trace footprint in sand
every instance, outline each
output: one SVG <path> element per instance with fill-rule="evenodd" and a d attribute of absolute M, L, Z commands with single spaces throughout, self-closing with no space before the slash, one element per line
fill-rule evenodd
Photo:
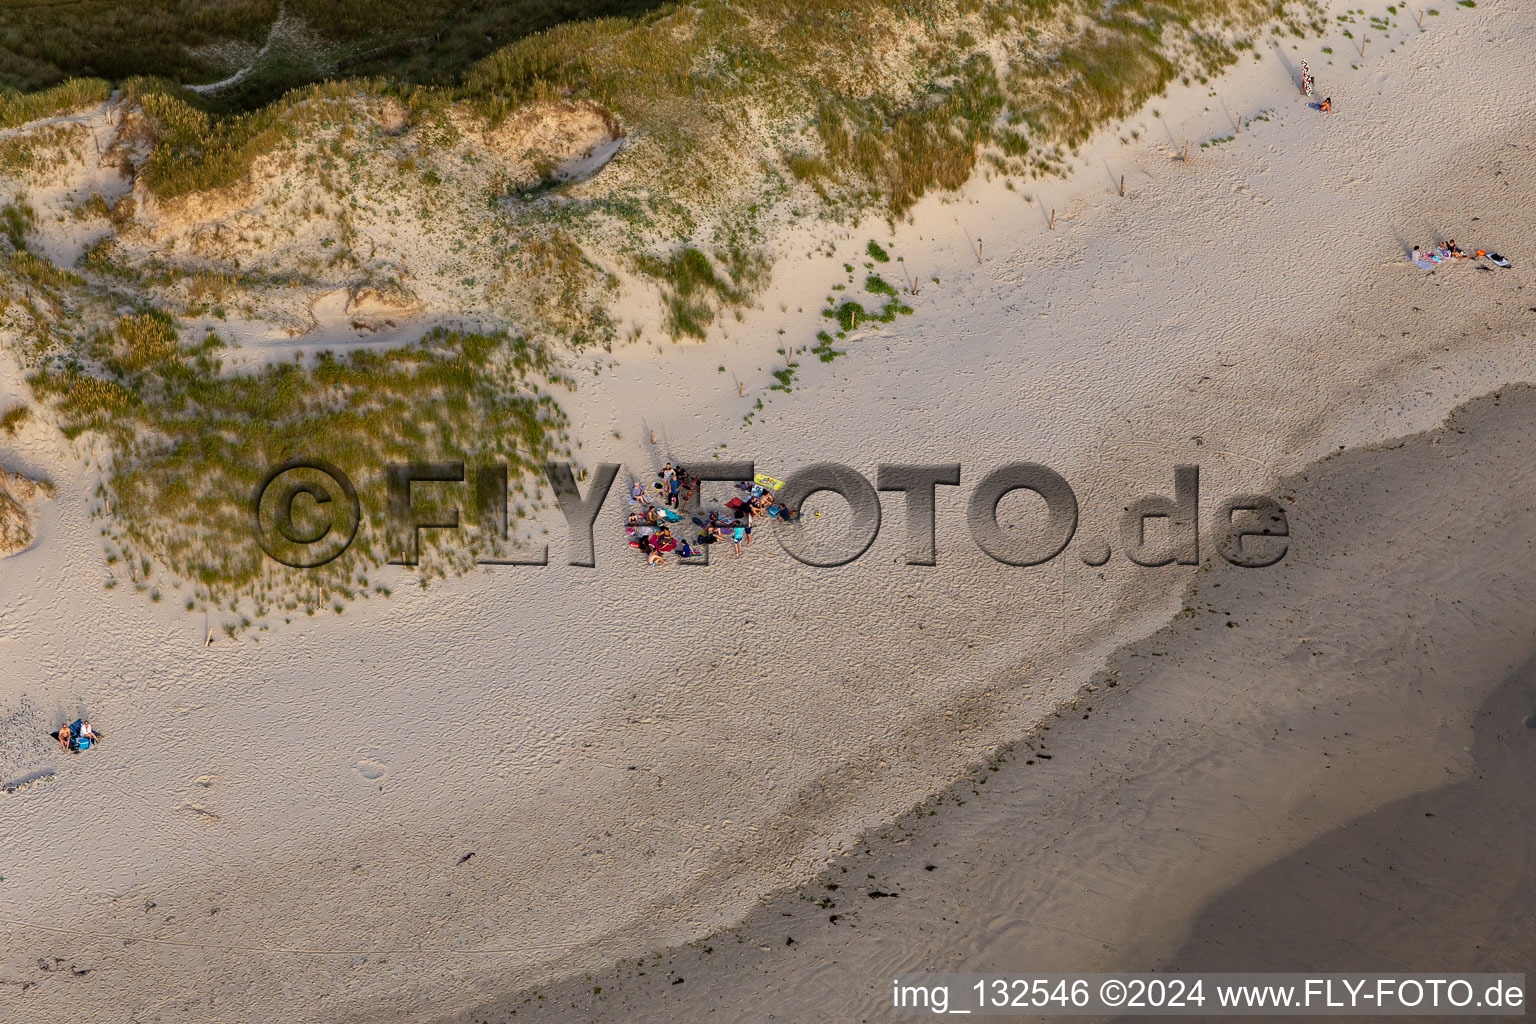
<path fill-rule="evenodd" d="M 181 810 L 207 823 L 216 823 L 222 821 L 222 816 L 200 803 L 189 803 L 183 805 Z"/>
<path fill-rule="evenodd" d="M 1239 184 L 1234 189 L 1235 193 L 1248 198 L 1260 205 L 1267 205 L 1271 202 L 1269 198 L 1254 192 L 1245 185 Z"/>
<path fill-rule="evenodd" d="M 383 763 L 373 758 L 365 757 L 356 762 L 355 769 L 362 778 L 372 781 L 382 778 L 387 773 L 388 767 Z"/>

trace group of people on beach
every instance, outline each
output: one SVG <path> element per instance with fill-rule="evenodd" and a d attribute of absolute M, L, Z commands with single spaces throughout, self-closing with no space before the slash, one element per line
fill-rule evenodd
<path fill-rule="evenodd" d="M 674 554 L 680 559 L 704 555 L 706 545 L 729 542 L 737 556 L 752 542 L 754 520 L 773 517 L 789 523 L 798 519 L 798 512 L 777 499 L 776 492 L 783 483 L 765 476 L 734 484 L 740 495 L 721 505 L 685 516 L 682 510 L 691 503 L 699 481 L 685 470 L 668 462 L 649 488 L 639 480 L 632 483 L 626 518 L 626 532 L 630 545 L 646 555 L 648 565 L 666 565 L 666 555 Z M 687 523 L 697 528 L 692 541 L 673 533 L 674 525 L 681 535 Z"/>
<path fill-rule="evenodd" d="M 1427 250 L 1415 245 L 1409 255 L 1412 262 L 1423 269 L 1431 269 L 1436 265 L 1458 260 L 1465 260 L 1486 258 L 1495 265 L 1501 267 L 1509 267 L 1509 262 L 1499 254 L 1479 249 L 1470 254 L 1461 249 L 1453 239 L 1448 239 Z"/>
<path fill-rule="evenodd" d="M 90 749 L 101 742 L 101 736 L 93 729 L 89 720 L 81 718 L 60 728 L 54 735 L 64 751 L 75 753 Z"/>

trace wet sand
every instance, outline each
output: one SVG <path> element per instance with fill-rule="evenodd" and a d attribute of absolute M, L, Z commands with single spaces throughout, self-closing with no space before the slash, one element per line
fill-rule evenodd
<path fill-rule="evenodd" d="M 1401 800 L 1350 821 L 1253 874 L 1215 900 L 1198 918 L 1187 942 L 1168 963 L 1173 970 L 1264 971 L 1277 962 L 1306 971 L 1423 971 L 1530 972 L 1536 965 L 1536 879 L 1532 823 L 1536 821 L 1536 661 L 1517 670 L 1476 713 L 1473 725 L 1473 774 L 1468 778 Z"/>
<path fill-rule="evenodd" d="M 1167 969 L 1340 970 L 1530 970 L 1536 966 L 1536 927 L 1529 916 L 1536 873 L 1536 668 L 1536 475 L 1527 456 L 1536 437 L 1536 391 L 1521 386 L 1466 404 L 1437 429 L 1395 443 L 1338 453 L 1282 482 L 1294 539 L 1284 563 L 1267 571 L 1203 566 L 1177 619 L 1158 633 L 1119 652 L 1077 702 L 1012 750 L 831 863 L 818 879 L 765 901 L 738 928 L 604 972 L 507 994 L 461 1021 L 884 1020 L 888 978 L 901 971 L 1087 971 Z"/>
<path fill-rule="evenodd" d="M 59 485 L 39 514 L 38 542 L 0 569 L 0 784 L 52 778 L 0 796 L 0 1020 L 98 1022 L 448 1019 L 560 977 L 573 977 L 563 1006 L 601 987 L 596 1014 L 661 1019 L 855 1019 L 878 1011 L 879 978 L 914 965 L 1154 964 L 1172 956 L 1211 900 L 1331 829 L 1416 793 L 1467 778 L 1471 709 L 1529 654 L 1521 465 L 1502 455 L 1489 484 L 1469 466 L 1429 462 L 1391 495 L 1332 475 L 1336 495 L 1300 481 L 1295 561 L 1243 576 L 1086 561 L 1130 499 L 1168 491 L 1172 466 L 1196 461 L 1207 498 L 1273 492 L 1278 478 L 1342 448 L 1426 430 L 1449 410 L 1508 381 L 1536 381 L 1528 250 L 1536 234 L 1536 6 L 1450 6 L 1351 61 L 1340 37 L 1272 41 L 1211 83 L 1181 84 L 1083 149 L 1070 177 L 1017 190 L 981 174 L 957 195 L 929 195 L 907 223 L 834 226 L 771 239 L 779 263 L 758 308 L 705 344 L 620 346 L 562 399 L 585 457 L 649 476 L 665 460 L 749 456 L 775 475 L 831 457 L 874 477 L 878 463 L 963 461 L 965 486 L 940 492 L 941 572 L 902 560 L 902 512 L 888 503 L 887 528 L 857 563 L 823 572 L 796 565 L 775 543 L 701 571 L 646 569 L 615 528 L 599 532 L 599 572 L 543 569 L 429 581 L 400 566 L 380 573 L 389 598 L 228 638 L 175 595 L 158 603 L 106 565 L 93 496 L 108 454 L 39 416 L 0 461 Z M 1047 567 L 1003 567 L 980 553 L 964 522 L 964 495 L 981 474 L 1006 462 L 1039 461 L 1063 473 L 1082 508 L 1076 546 Z M 859 327 L 836 362 L 802 359 L 793 391 L 766 390 L 784 343 L 809 342 L 871 239 L 918 285 L 911 317 Z M 974 773 L 927 821 L 889 822 L 1044 720 L 1044 755 Z M 1405 259 L 1411 246 L 1450 236 L 1505 251 L 1515 268 L 1445 266 L 1431 275 Z M 1147 637 L 1198 587 L 1190 617 L 1113 664 L 1080 712 L 1055 714 L 1122 645 Z M 92 757 L 62 758 L 45 732 L 85 713 L 112 734 Z M 1340 112 L 1323 119 L 1296 94 L 1295 60 L 1309 57 Z M 838 861 L 839 889 L 796 890 L 760 909 L 868 834 L 876 852 Z M 0 409 L 27 393 L 13 350 L 0 354 Z M 59 180 L 38 221 L 78 234 Z M 661 967 L 636 957 L 722 933 Z M 1454 476 L 1476 515 L 1441 500 Z"/>

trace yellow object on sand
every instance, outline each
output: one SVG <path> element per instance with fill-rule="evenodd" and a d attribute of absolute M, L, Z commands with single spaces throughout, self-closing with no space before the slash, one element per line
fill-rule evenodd
<path fill-rule="evenodd" d="M 753 479 L 755 483 L 769 488 L 773 490 L 778 490 L 784 486 L 784 482 L 764 474 L 756 474 Z"/>

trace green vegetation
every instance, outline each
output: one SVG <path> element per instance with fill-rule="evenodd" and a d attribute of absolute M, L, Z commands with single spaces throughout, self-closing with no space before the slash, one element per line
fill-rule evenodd
<path fill-rule="evenodd" d="M 845 355 L 845 351 L 834 348 L 833 339 L 825 330 L 816 332 L 817 344 L 811 348 L 811 352 L 819 357 L 822 362 L 830 363 L 840 356 Z"/>
<path fill-rule="evenodd" d="M 109 503 L 118 529 L 110 538 L 120 552 L 149 551 L 175 575 L 195 586 L 198 601 L 235 610 L 242 596 L 254 601 L 260 615 L 273 605 L 289 609 L 355 598 L 367 591 L 366 574 L 387 559 L 381 467 L 389 461 L 436 459 L 506 462 L 517 495 L 541 461 L 569 455 L 565 416 L 540 382 L 560 379 L 546 350 L 506 334 L 474 334 L 436 329 L 417 344 L 397 349 L 321 355 L 309 366 L 284 361 L 252 373 L 222 374 L 215 354 L 223 344 L 212 334 L 193 347 L 178 340 L 170 317 L 149 311 L 129 316 L 91 345 L 97 374 L 78 368 L 45 368 L 30 379 L 35 391 L 56 408 L 67 436 L 95 430 L 115 442 Z M 296 454 L 319 455 L 346 471 L 358 487 L 366 520 L 357 540 L 342 557 L 312 574 L 285 569 L 266 559 L 250 534 L 251 496 L 266 470 Z M 440 553 L 439 571 L 467 566 L 467 554 Z"/>
<path fill-rule="evenodd" d="M 842 330 L 846 332 L 854 329 L 862 322 L 867 323 L 871 318 L 860 303 L 851 300 L 847 300 L 837 307 L 830 307 L 822 311 L 823 315 L 836 321 Z"/>
<path fill-rule="evenodd" d="M 869 274 L 865 282 L 865 291 L 870 294 L 885 297 L 885 302 L 877 312 L 868 311 L 857 301 L 847 300 L 836 306 L 829 306 L 822 311 L 823 316 L 835 320 L 841 329 L 839 337 L 863 324 L 892 322 L 897 315 L 910 315 L 913 311 L 909 306 L 902 302 L 896 289 L 877 275 Z M 841 353 L 833 351 L 830 357 L 823 353 L 823 348 L 831 352 L 831 339 L 820 331 L 818 347 L 811 349 L 828 362 Z"/>
<path fill-rule="evenodd" d="M 667 328 L 673 337 L 690 336 L 703 339 L 716 311 L 716 303 L 741 303 L 745 297 L 745 287 L 756 284 L 763 270 L 760 259 L 739 249 L 721 254 L 729 279 L 717 271 L 710 258 L 697 248 L 686 247 L 669 258 L 641 257 L 638 262 L 641 270 L 657 278 L 670 287 L 667 296 Z"/>
<path fill-rule="evenodd" d="M 513 40 L 571 19 L 640 14 L 656 4 L 651 0 L 524 0 L 465 4 L 439 0 L 76 0 L 68 3 L 0 5 L 0 89 L 37 90 L 86 75 L 120 80 L 139 75 L 156 75 L 181 85 L 217 81 L 254 62 L 253 70 L 236 85 L 219 93 L 217 101 L 223 109 L 247 109 L 272 101 L 289 89 L 340 75 L 387 76 L 403 82 L 444 85 L 453 83 L 471 64 Z"/>
<path fill-rule="evenodd" d="M 81 195 L 39 217 L 15 186 L 0 218 L 0 299 L 16 355 L 69 436 L 95 431 L 111 442 L 109 557 L 137 567 L 147 555 L 193 587 L 204 605 L 319 610 L 368 592 L 366 572 L 385 557 L 381 523 L 369 522 L 349 554 L 301 580 L 258 557 L 243 504 L 258 474 L 290 454 L 319 453 L 354 476 L 369 510 L 382 509 L 373 468 L 392 458 L 506 458 L 516 479 L 567 444 L 564 416 L 549 391 L 557 348 L 609 345 L 618 337 L 609 302 L 635 274 L 657 291 L 665 330 L 675 339 L 704 337 L 725 311 L 749 304 L 768 277 L 769 232 L 787 218 L 856 222 L 874 212 L 893 224 L 926 194 L 960 187 L 978 171 L 1028 178 L 1065 171 L 1076 145 L 1107 119 L 1129 113 L 1180 74 L 1204 78 L 1234 61 L 1269 21 L 1319 31 L 1314 0 L 852 0 L 833 5 L 797 0 L 530 0 L 493 4 L 342 0 L 80 0 L 60 6 L 0 9 L 0 84 L 47 91 L 0 95 L 0 130 L 100 102 L 117 81 L 119 146 L 103 146 L 103 161 L 143 158 L 135 177 L 157 202 Z M 342 289 L 392 311 L 428 301 L 518 328 L 504 333 L 433 332 L 417 345 L 228 373 L 217 335 L 185 336 L 188 317 L 282 321 L 303 298 Z M 897 287 L 868 272 L 859 291 L 852 263 L 811 352 L 830 363 L 847 332 L 911 312 Z M 93 143 L 67 121 L 0 140 L 0 175 L 31 182 L 65 146 Z M 34 239 L 57 220 L 96 234 L 73 267 L 55 266 Z M 250 68 L 238 81 L 204 94 L 187 88 Z M 789 391 L 798 366 L 791 358 L 770 390 Z M 870 239 L 866 272 L 892 257 Z M 583 163 L 600 147 L 613 161 L 599 171 Z"/>
<path fill-rule="evenodd" d="M 19 199 L 0 208 L 0 227 L 13 250 L 18 252 L 26 249 L 28 235 L 36 224 L 36 214 L 32 207 Z"/>
<path fill-rule="evenodd" d="M 59 83 L 45 90 L 23 94 L 12 92 L 0 92 L 0 130 L 11 128 L 39 119 L 56 115 L 104 101 L 110 93 L 110 84 L 104 80 L 92 78 L 79 78 Z M 7 13 L 16 8 L 4 7 L 0 11 Z"/>
<path fill-rule="evenodd" d="M 14 437 L 21 427 L 31 416 L 31 408 L 25 405 L 20 405 L 10 408 L 0 415 L 0 428 L 9 436 Z"/>
<path fill-rule="evenodd" d="M 777 383 L 770 385 L 770 390 L 788 393 L 792 390 L 792 385 L 795 378 L 798 365 L 792 361 L 783 368 L 772 371 L 772 375 Z"/>

